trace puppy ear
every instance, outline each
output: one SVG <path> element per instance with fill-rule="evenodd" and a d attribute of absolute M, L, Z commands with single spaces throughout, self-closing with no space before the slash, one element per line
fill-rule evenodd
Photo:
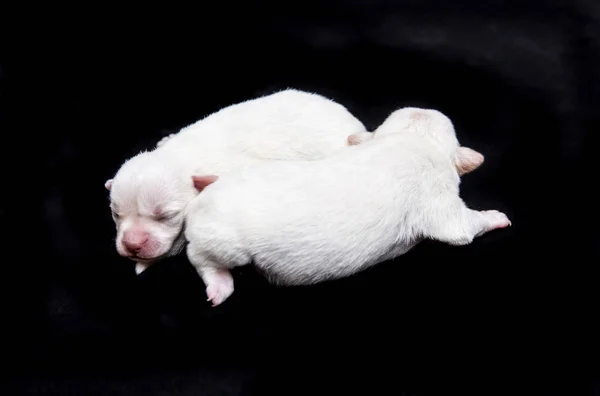
<path fill-rule="evenodd" d="M 106 181 L 104 187 L 105 185 L 105 188 L 109 191 L 110 191 L 112 186 L 113 180 L 114 179 L 110 179 Z"/>
<path fill-rule="evenodd" d="M 145 263 L 137 262 L 135 266 L 135 269 L 136 275 L 140 275 L 143 272 L 148 268 L 150 264 Z"/>
<path fill-rule="evenodd" d="M 455 160 L 456 165 L 458 173 L 461 176 L 474 170 L 482 164 L 484 160 L 484 156 L 480 153 L 470 148 L 461 146 L 457 150 Z"/>
<path fill-rule="evenodd" d="M 214 175 L 199 176 L 194 175 L 192 178 L 194 186 L 198 192 L 202 192 L 205 188 L 214 182 L 218 179 L 218 176 Z"/>
<path fill-rule="evenodd" d="M 360 132 L 348 136 L 347 140 L 349 145 L 357 145 L 369 140 L 373 139 L 373 133 L 367 132 Z"/>

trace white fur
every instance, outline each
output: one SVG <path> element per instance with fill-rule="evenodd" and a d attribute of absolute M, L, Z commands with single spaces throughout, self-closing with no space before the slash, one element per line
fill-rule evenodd
<path fill-rule="evenodd" d="M 113 178 L 104 184 L 109 191 L 117 230 L 116 246 L 118 253 L 137 262 L 136 270 L 139 274 L 151 263 L 165 256 L 176 254 L 183 248 L 185 241 L 182 234 L 184 209 L 197 194 L 190 178 L 192 174 L 225 174 L 265 160 L 281 160 L 285 159 L 312 160 L 323 158 L 348 145 L 347 135 L 367 133 L 364 125 L 341 105 L 320 95 L 289 89 L 266 96 L 229 106 L 159 141 L 155 150 L 138 154 L 124 163 Z M 126 249 L 124 241 L 138 251 L 136 256 Z"/>
<path fill-rule="evenodd" d="M 395 112 L 374 132 L 373 139 L 339 152 L 318 162 L 292 161 L 264 163 L 219 178 L 189 204 L 186 216 L 187 255 L 207 286 L 206 294 L 215 306 L 221 303 L 233 292 L 233 280 L 228 269 L 252 263 L 274 283 L 285 285 L 305 285 L 348 276 L 375 264 L 404 254 L 426 237 L 455 245 L 469 244 L 477 235 L 511 224 L 506 216 L 496 211 L 481 212 L 468 209 L 459 196 L 460 171 L 466 158 L 470 164 L 465 171 L 474 170 L 484 160 L 480 153 L 465 147 L 460 147 L 450 120 L 439 111 L 414 108 L 404 108 Z"/>

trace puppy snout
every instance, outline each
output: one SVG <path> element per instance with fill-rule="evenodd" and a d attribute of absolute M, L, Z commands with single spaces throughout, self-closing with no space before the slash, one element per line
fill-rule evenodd
<path fill-rule="evenodd" d="M 123 245 L 128 252 L 135 254 L 140 252 L 144 245 L 148 240 L 149 235 L 145 232 L 130 232 L 124 234 L 123 239 Z"/>

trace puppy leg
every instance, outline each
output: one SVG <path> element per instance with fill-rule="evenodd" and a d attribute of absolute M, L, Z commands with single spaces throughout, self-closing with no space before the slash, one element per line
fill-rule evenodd
<path fill-rule="evenodd" d="M 211 301 L 213 308 L 224 302 L 234 291 L 234 281 L 231 272 L 226 269 L 206 266 L 204 267 L 196 267 L 197 270 L 206 286 L 207 301 Z"/>
<path fill-rule="evenodd" d="M 191 237 L 187 247 L 187 257 L 195 268 L 205 284 L 207 297 L 214 307 L 224 302 L 234 292 L 234 284 L 232 275 L 228 269 L 238 266 L 249 264 L 252 260 L 236 242 L 235 238 L 226 238 L 222 240 L 215 238 L 208 239 L 204 238 L 197 238 Z M 212 236 L 218 235 L 218 232 L 214 232 Z"/>
<path fill-rule="evenodd" d="M 201 253 L 190 254 L 190 249 L 188 249 L 188 257 L 203 281 L 206 287 L 207 301 L 211 301 L 214 308 L 224 302 L 234 292 L 234 285 L 233 278 L 229 270 L 223 266 L 210 259 L 205 255 Z"/>
<path fill-rule="evenodd" d="M 430 229 L 429 236 L 439 241 L 458 246 L 470 244 L 473 239 L 493 230 L 507 227 L 512 224 L 505 214 L 495 210 L 478 211 L 467 208 L 461 200 L 459 205 L 450 205 L 446 211 L 439 211 Z"/>

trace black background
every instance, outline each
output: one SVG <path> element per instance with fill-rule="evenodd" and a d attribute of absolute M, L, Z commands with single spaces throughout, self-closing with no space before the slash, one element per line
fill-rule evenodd
<path fill-rule="evenodd" d="M 598 355 L 599 324 L 597 201 L 594 196 L 596 147 L 590 140 L 600 125 L 600 7 L 597 2 L 409 1 L 354 0 L 263 3 L 201 2 L 191 9 L 139 8 L 4 8 L 0 69 L 5 172 L 2 215 L 5 228 L 4 287 L 2 326 L 5 335 L 3 395 L 302 395 L 325 394 L 400 395 L 600 395 Z M 288 87 L 318 92 L 343 104 L 372 131 L 392 111 L 404 105 L 437 108 L 453 119 L 460 141 L 487 156 L 483 167 L 464 177 L 460 193 L 471 208 L 504 210 L 514 223 L 510 229 L 493 232 L 463 248 L 425 242 L 406 256 L 347 279 L 306 288 L 273 288 L 249 267 L 235 273 L 236 292 L 224 305 L 212 309 L 205 300 L 203 284 L 184 257 L 170 259 L 136 278 L 131 263 L 117 256 L 113 246 L 114 230 L 103 185 L 126 158 L 153 146 L 160 138 L 225 106 Z"/>

